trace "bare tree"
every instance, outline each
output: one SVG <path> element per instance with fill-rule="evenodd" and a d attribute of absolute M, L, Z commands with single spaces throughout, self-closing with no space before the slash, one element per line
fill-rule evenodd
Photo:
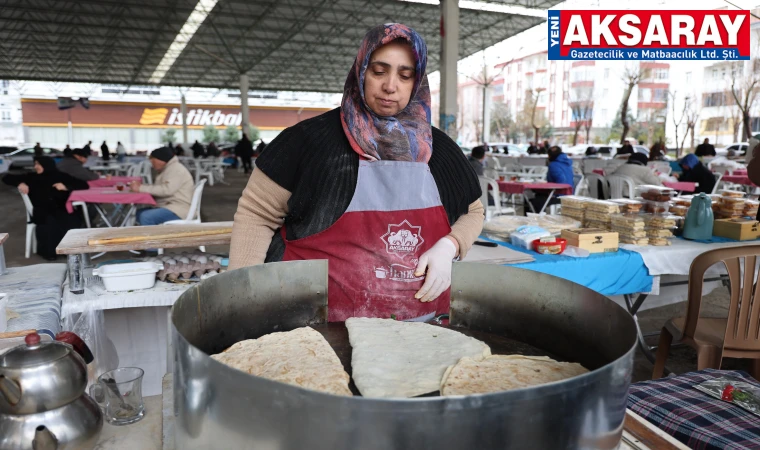
<path fill-rule="evenodd" d="M 683 108 L 677 108 L 677 104 L 679 99 L 677 90 L 669 90 L 667 94 L 671 109 L 672 114 L 671 115 L 675 131 L 676 156 L 680 157 L 682 151 L 686 133 L 684 133 L 684 138 L 679 142 L 679 130 L 683 121 L 685 119 L 689 101 L 689 97 L 684 98 L 683 104 Z"/>
<path fill-rule="evenodd" d="M 694 149 L 695 145 L 694 137 L 695 129 L 700 113 L 698 98 L 693 94 L 685 98 L 685 112 L 686 110 L 685 121 L 686 129 L 683 136 L 680 148 L 684 150 L 684 144 L 687 134 L 690 134 L 690 148 Z M 676 153 L 680 158 L 680 153 Z"/>
<path fill-rule="evenodd" d="M 745 70 L 743 62 L 739 62 L 733 65 L 732 70 L 731 88 L 730 91 L 735 102 L 740 111 L 743 125 L 742 136 L 742 141 L 747 141 L 752 134 L 750 115 L 760 89 L 760 59 L 757 55 L 757 52 L 752 52 L 755 54 L 749 62 L 749 70 Z"/>
<path fill-rule="evenodd" d="M 727 119 L 730 123 L 732 128 L 733 138 L 734 143 L 738 141 L 739 132 L 743 122 L 741 109 L 734 104 L 730 104 L 726 106 L 728 110 Z"/>
<path fill-rule="evenodd" d="M 500 102 L 496 102 L 492 105 L 491 118 L 490 116 L 491 124 L 491 136 L 496 135 L 498 140 L 506 142 L 509 140 L 510 134 L 514 124 L 509 110 L 506 104 Z"/>
<path fill-rule="evenodd" d="M 544 115 L 537 116 L 538 104 L 541 93 L 546 90 L 543 88 L 538 88 L 534 89 L 526 90 L 526 99 L 530 98 L 531 106 L 531 125 L 534 131 L 534 138 L 536 143 L 538 143 L 540 136 L 540 129 L 544 126 L 546 121 Z"/>
<path fill-rule="evenodd" d="M 577 145 L 577 139 L 579 131 L 583 126 L 586 130 L 586 143 L 588 143 L 593 111 L 593 88 L 578 87 L 573 89 L 569 104 L 574 122 L 574 126 L 573 145 Z"/>
<path fill-rule="evenodd" d="M 634 89 L 645 75 L 638 64 L 635 66 L 628 66 L 625 70 L 622 78 L 625 88 L 621 106 L 621 121 L 623 128 L 621 136 L 620 144 L 625 145 L 625 140 L 630 129 L 628 118 L 629 101 Z"/>

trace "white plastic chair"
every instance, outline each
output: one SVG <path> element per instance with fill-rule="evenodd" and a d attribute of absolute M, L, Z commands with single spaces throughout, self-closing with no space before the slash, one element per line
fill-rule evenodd
<path fill-rule="evenodd" d="M 26 209 L 27 216 L 26 235 L 25 254 L 25 258 L 30 258 L 31 252 L 37 252 L 37 244 L 35 230 L 36 232 L 36 224 L 32 220 L 33 206 L 29 197 L 27 194 L 20 193 Z"/>
<path fill-rule="evenodd" d="M 724 175 L 723 173 L 719 173 L 718 175 L 717 173 L 717 178 L 713 189 L 711 193 L 712 194 L 717 194 L 718 191 L 723 177 Z"/>
<path fill-rule="evenodd" d="M 501 202 L 501 195 L 499 189 L 498 183 L 493 179 L 481 176 L 479 178 L 482 193 L 481 196 L 481 201 L 484 206 L 485 212 L 485 220 L 488 221 L 493 217 L 498 215 L 515 214 L 516 210 L 511 207 L 502 207 Z M 489 188 L 495 204 L 491 206 L 488 205 L 488 198 Z"/>
<path fill-rule="evenodd" d="M 634 190 L 636 183 L 632 178 L 620 175 L 611 175 L 605 178 L 609 184 L 610 194 L 609 198 L 614 199 L 627 198 L 631 199 L 635 198 Z"/>
<path fill-rule="evenodd" d="M 588 188 L 590 198 L 599 199 L 598 182 L 601 182 L 602 188 L 602 199 L 609 199 L 609 186 L 606 180 L 603 176 L 593 173 L 586 173 L 586 181 Z"/>
<path fill-rule="evenodd" d="M 666 174 L 667 175 L 671 175 L 672 171 L 672 167 L 670 165 L 667 161 L 652 161 L 648 162 L 647 166 L 655 171 Z"/>
<path fill-rule="evenodd" d="M 586 177 L 582 174 L 574 174 L 573 178 L 574 180 L 574 195 L 582 195 L 583 190 L 588 191 L 588 186 L 586 186 Z"/>
<path fill-rule="evenodd" d="M 200 211 L 201 207 L 202 193 L 207 179 L 203 179 L 198 183 L 196 184 L 188 213 L 185 219 L 172 220 L 163 223 L 162 225 L 181 224 L 188 224 L 201 223 L 201 218 Z M 205 246 L 199 246 L 199 249 L 203 252 L 205 252 Z M 163 249 L 158 249 L 158 254 L 163 254 Z"/>

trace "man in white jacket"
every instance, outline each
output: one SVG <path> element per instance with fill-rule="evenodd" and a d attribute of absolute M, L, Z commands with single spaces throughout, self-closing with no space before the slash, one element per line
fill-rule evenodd
<path fill-rule="evenodd" d="M 141 225 L 157 225 L 172 220 L 185 219 L 189 211 L 194 191 L 194 181 L 192 175 L 179 161 L 170 148 L 163 147 L 153 151 L 150 156 L 150 160 L 153 167 L 159 174 L 152 185 L 144 185 L 139 181 L 130 182 L 130 187 L 133 192 L 144 192 L 153 195 L 158 207 L 142 209 L 137 212 L 137 222 Z"/>
<path fill-rule="evenodd" d="M 618 169 L 613 172 L 614 175 L 626 176 L 633 179 L 635 185 L 662 185 L 662 181 L 660 179 L 647 165 L 648 160 L 646 155 L 641 153 L 633 153 L 630 156 L 626 164 L 621 165 Z"/>

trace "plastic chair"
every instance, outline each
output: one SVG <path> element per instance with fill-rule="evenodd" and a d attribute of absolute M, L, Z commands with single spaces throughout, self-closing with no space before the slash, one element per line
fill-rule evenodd
<path fill-rule="evenodd" d="M 635 198 L 634 190 L 636 183 L 632 178 L 620 175 L 611 175 L 606 177 L 609 184 L 610 191 L 609 191 L 611 199 L 617 199 L 624 198 L 627 193 L 627 198 L 631 199 Z"/>
<path fill-rule="evenodd" d="M 589 189 L 585 185 L 586 179 L 582 173 L 580 174 L 575 174 L 573 175 L 574 187 L 574 195 L 580 195 L 584 188 Z"/>
<path fill-rule="evenodd" d="M 196 184 L 188 213 L 185 219 L 172 220 L 163 223 L 162 225 L 181 224 L 188 224 L 201 223 L 201 218 L 200 211 L 201 207 L 202 193 L 207 179 L 203 179 L 198 183 Z M 205 246 L 199 246 L 199 249 L 203 252 L 205 252 Z M 163 249 L 158 249 L 158 254 L 163 254 Z"/>
<path fill-rule="evenodd" d="M 709 368 L 720 369 L 724 357 L 753 359 L 753 377 L 760 378 L 760 296 L 756 288 L 757 278 L 756 266 L 760 252 L 760 245 L 747 245 L 747 246 L 716 249 L 701 254 L 692 262 L 689 273 L 688 296 L 686 316 L 669 320 L 661 331 L 652 378 L 662 378 L 670 346 L 674 338 L 697 350 L 697 371 Z M 699 318 L 705 272 L 716 263 L 722 263 L 727 270 L 730 284 L 730 300 L 727 318 Z"/>
<path fill-rule="evenodd" d="M 481 196 L 481 201 L 484 206 L 485 212 L 485 220 L 488 221 L 494 216 L 508 214 L 515 214 L 516 210 L 510 207 L 502 207 L 500 193 L 498 183 L 493 179 L 481 176 L 479 178 L 482 193 Z M 494 201 L 494 205 L 488 206 L 488 198 L 489 188 Z"/>
<path fill-rule="evenodd" d="M 589 196 L 595 199 L 599 199 L 599 192 L 598 188 L 600 182 L 601 183 L 602 189 L 602 199 L 609 199 L 609 186 L 606 180 L 603 176 L 593 173 L 586 173 L 586 181 L 589 193 Z"/>
<path fill-rule="evenodd" d="M 721 182 L 724 175 L 725 174 L 721 173 L 719 174 L 718 175 L 715 184 L 711 193 L 712 194 L 717 194 Z"/>
<path fill-rule="evenodd" d="M 25 254 L 25 258 L 30 258 L 31 252 L 37 253 L 37 244 L 35 230 L 36 232 L 36 224 L 32 222 L 33 206 L 31 200 L 27 194 L 20 193 L 26 209 L 27 217 L 26 233 Z"/>
<path fill-rule="evenodd" d="M 666 161 L 652 161 L 648 162 L 647 166 L 655 171 L 666 174 L 667 175 L 671 175 L 672 169 L 671 165 Z"/>

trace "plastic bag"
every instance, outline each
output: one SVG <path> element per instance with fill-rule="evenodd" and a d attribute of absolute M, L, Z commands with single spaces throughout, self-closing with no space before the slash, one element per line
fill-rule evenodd
<path fill-rule="evenodd" d="M 115 347 L 112 341 L 107 337 L 105 327 L 103 311 L 94 309 L 94 306 L 89 306 L 82 314 L 66 316 L 62 327 L 64 331 L 71 331 L 78 335 L 88 346 L 94 356 L 94 360 L 88 365 L 88 386 L 96 382 L 99 375 L 105 372 L 116 369 L 119 364 L 119 358 Z"/>

